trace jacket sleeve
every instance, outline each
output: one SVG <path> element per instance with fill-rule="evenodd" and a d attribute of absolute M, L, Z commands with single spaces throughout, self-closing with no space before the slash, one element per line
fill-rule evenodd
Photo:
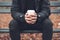
<path fill-rule="evenodd" d="M 38 22 L 41 22 L 47 18 L 48 18 L 51 13 L 50 12 L 50 7 L 49 9 L 50 5 L 50 4 L 49 0 L 42 0 L 42 2 L 40 6 L 41 9 L 39 13 L 38 14 Z"/>
<path fill-rule="evenodd" d="M 19 0 L 13 0 L 12 3 L 11 11 L 11 15 L 13 18 L 15 20 L 19 22 L 24 22 L 25 20 L 24 19 L 24 15 L 21 11 L 19 3 Z"/>

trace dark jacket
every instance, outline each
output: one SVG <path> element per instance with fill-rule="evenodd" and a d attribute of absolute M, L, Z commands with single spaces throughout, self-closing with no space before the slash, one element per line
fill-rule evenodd
<path fill-rule="evenodd" d="M 38 17 L 37 21 L 40 22 L 44 21 L 44 20 L 49 18 L 50 13 L 51 15 L 50 11 L 50 7 L 49 9 L 50 5 L 49 0 L 29 0 L 31 1 L 27 0 L 13 0 L 12 5 L 11 12 L 11 16 L 12 14 L 13 19 L 19 22 L 25 22 L 24 16 L 27 10 L 35 10 L 38 16 L 36 17 Z"/>

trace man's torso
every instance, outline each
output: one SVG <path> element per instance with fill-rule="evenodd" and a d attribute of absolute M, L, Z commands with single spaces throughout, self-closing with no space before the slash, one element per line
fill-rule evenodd
<path fill-rule="evenodd" d="M 20 4 L 22 11 L 22 12 L 26 12 L 28 10 L 35 10 L 36 12 L 39 11 L 40 7 L 40 3 L 38 3 L 42 0 L 21 0 L 21 6 Z"/>

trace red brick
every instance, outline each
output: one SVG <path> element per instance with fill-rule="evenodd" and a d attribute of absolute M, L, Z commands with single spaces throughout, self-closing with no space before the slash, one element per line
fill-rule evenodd
<path fill-rule="evenodd" d="M 8 28 L 9 24 L 9 23 L 12 19 L 11 15 L 9 14 L 0 14 L 0 28 Z"/>
<path fill-rule="evenodd" d="M 28 33 L 21 33 L 21 40 L 29 40 L 33 39 L 38 40 L 42 40 L 42 34 L 40 33 L 32 33 L 34 34 Z M 10 37 L 9 33 L 0 33 L 0 40 L 9 40 L 10 38 Z M 54 33 L 52 39 L 53 40 L 59 40 L 60 38 L 60 33 Z"/>

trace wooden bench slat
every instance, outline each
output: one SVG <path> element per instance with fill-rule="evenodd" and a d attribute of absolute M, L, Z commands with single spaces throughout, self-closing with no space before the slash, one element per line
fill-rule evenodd
<path fill-rule="evenodd" d="M 10 9 L 0 9 L 0 13 L 10 13 Z"/>
<path fill-rule="evenodd" d="M 26 30 L 22 31 L 22 33 L 42 33 L 40 31 L 36 30 Z M 9 33 L 9 29 L 0 29 L 0 33 Z M 53 33 L 59 33 L 60 32 L 60 28 L 56 28 L 58 29 L 53 29 Z"/>
<path fill-rule="evenodd" d="M 55 7 L 53 6 L 57 7 L 60 7 L 60 1 L 50 1 L 50 6 Z"/>
<path fill-rule="evenodd" d="M 11 7 L 12 3 L 13 2 L 0 2 L 0 7 Z"/>
<path fill-rule="evenodd" d="M 0 9 L 0 13 L 10 13 L 11 11 L 11 9 L 7 8 L 9 9 Z M 51 9 L 51 13 L 60 13 L 60 8 L 55 8 L 57 9 Z"/>

